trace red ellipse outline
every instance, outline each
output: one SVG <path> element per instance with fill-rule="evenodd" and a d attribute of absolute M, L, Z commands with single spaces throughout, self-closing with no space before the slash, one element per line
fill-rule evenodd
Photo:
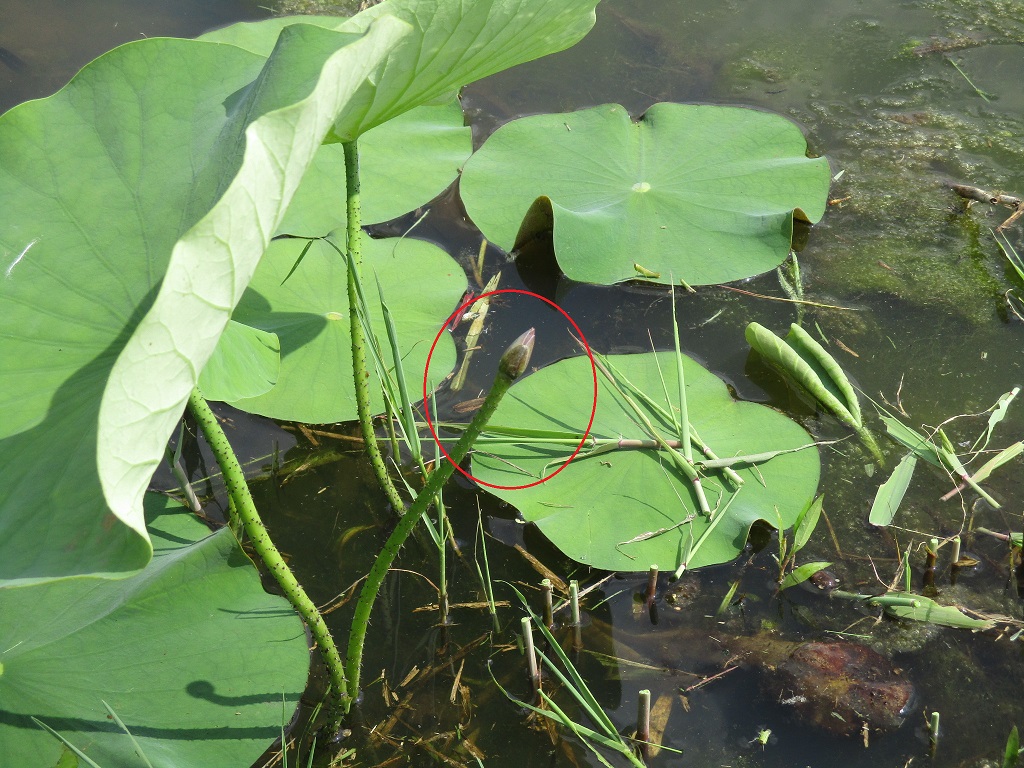
<path fill-rule="evenodd" d="M 583 333 L 577 324 L 565 310 L 552 301 L 538 294 L 529 291 L 517 289 L 499 289 L 471 298 L 457 308 L 444 323 L 433 341 L 425 364 L 423 382 L 423 401 L 426 423 L 439 449 L 458 472 L 476 484 L 497 490 L 520 490 L 536 486 L 553 478 L 567 467 L 576 457 L 586 442 L 591 430 L 596 413 L 598 394 L 597 371 L 592 351 Z M 593 392 L 592 411 L 583 437 L 573 453 L 556 471 L 546 477 L 528 484 L 516 486 L 504 486 L 481 481 L 454 463 L 438 437 L 431 418 L 427 385 L 430 363 L 437 344 L 445 331 L 454 319 L 459 316 L 481 298 L 503 293 L 510 293 L 526 295 L 543 301 L 561 313 L 572 326 L 584 347 L 592 368 Z"/>

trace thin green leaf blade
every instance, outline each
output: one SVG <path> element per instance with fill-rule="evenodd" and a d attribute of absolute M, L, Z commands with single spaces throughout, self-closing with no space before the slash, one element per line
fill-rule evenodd
<path fill-rule="evenodd" d="M 995 626 L 995 621 L 978 619 L 968 616 L 957 607 L 941 605 L 932 599 L 921 595 L 906 593 L 889 593 L 878 598 L 869 599 L 867 603 L 880 605 L 891 615 L 899 618 L 957 628 L 979 631 L 990 629 Z M 894 601 L 886 601 L 886 598 L 898 598 Z"/>
<path fill-rule="evenodd" d="M 1024 450 L 1024 442 L 1018 441 L 1004 449 L 990 459 L 975 472 L 972 478 L 977 484 L 987 479 L 991 474 L 1002 466 L 1018 457 Z"/>
<path fill-rule="evenodd" d="M 804 564 L 789 572 L 780 583 L 779 589 L 784 590 L 802 583 L 819 571 L 831 566 L 832 562 L 822 561 L 818 561 Z"/>
<path fill-rule="evenodd" d="M 890 437 L 912 451 L 920 458 L 938 467 L 942 467 L 937 447 L 922 434 L 906 426 L 892 416 L 882 415 L 879 417 L 883 422 Z"/>
<path fill-rule="evenodd" d="M 976 442 L 971 450 L 983 450 L 988 444 L 994 429 L 1005 417 L 1009 407 L 1020 391 L 1020 387 L 1014 387 L 1011 391 L 1004 393 L 991 408 L 991 412 L 989 416 L 985 433 Z"/>
<path fill-rule="evenodd" d="M 1002 766 L 1004 768 L 1014 768 L 1018 765 L 1020 750 L 1020 744 L 1018 728 L 1015 724 L 1011 730 L 1006 744 Z"/>
<path fill-rule="evenodd" d="M 889 478 L 878 488 L 869 513 L 869 522 L 873 525 L 883 527 L 890 525 L 903 499 L 911 481 L 917 461 L 917 454 L 908 452 L 900 461 Z"/>
<path fill-rule="evenodd" d="M 824 493 L 813 499 L 801 513 L 795 525 L 793 551 L 797 552 L 805 546 L 816 527 L 823 508 Z"/>

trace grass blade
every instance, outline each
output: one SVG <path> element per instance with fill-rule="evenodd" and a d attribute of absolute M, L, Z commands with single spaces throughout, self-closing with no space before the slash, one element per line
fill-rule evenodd
<path fill-rule="evenodd" d="M 679 421 L 677 438 L 681 443 L 684 458 L 692 464 L 693 460 L 691 444 L 689 437 L 689 423 L 687 401 L 685 389 L 685 376 L 683 366 L 674 294 L 674 285 L 670 291 L 672 310 L 672 322 L 678 390 Z"/>
<path fill-rule="evenodd" d="M 992 407 L 985 434 L 978 439 L 972 447 L 971 451 L 982 450 L 988 445 L 993 430 L 1005 417 L 1009 406 L 1016 397 L 1020 390 L 1020 387 L 1014 387 L 1011 391 L 1003 394 Z"/>
<path fill-rule="evenodd" d="M 1001 451 L 976 471 L 972 477 L 975 482 L 981 482 L 989 477 L 998 468 L 1019 456 L 1024 450 L 1024 442 L 1018 442 L 1009 446 Z"/>
<path fill-rule="evenodd" d="M 583 696 L 580 705 L 585 705 L 585 709 L 594 714 L 594 723 L 609 733 L 618 733 L 613 724 L 590 691 L 585 682 L 550 631 L 533 611 L 520 591 L 514 586 L 509 584 L 520 600 L 538 628 L 544 636 L 553 652 L 564 666 L 572 682 L 564 681 L 568 688 L 578 690 Z M 557 674 L 562 674 L 548 659 L 548 663 Z"/>
<path fill-rule="evenodd" d="M 780 583 L 779 587 L 780 591 L 797 585 L 807 580 L 815 573 L 831 566 L 831 562 L 820 562 L 815 562 L 807 563 L 795 569 L 786 575 Z"/>
<path fill-rule="evenodd" d="M 63 743 L 65 747 L 74 752 L 76 756 L 87 764 L 91 768 L 102 768 L 99 765 L 68 740 L 61 734 L 42 721 L 33 716 L 32 721 Z"/>
<path fill-rule="evenodd" d="M 1002 768 L 1015 768 L 1018 764 L 1020 749 L 1019 733 L 1015 724 L 1011 730 L 1006 745 L 1002 764 Z"/>
<path fill-rule="evenodd" d="M 937 448 L 930 440 L 893 417 L 884 415 L 879 415 L 885 425 L 888 435 L 894 440 L 910 450 L 918 457 L 938 467 L 943 468 Z"/>
<path fill-rule="evenodd" d="M 797 552 L 805 546 L 817 524 L 823 507 L 824 493 L 812 500 L 799 515 L 794 525 L 793 554 Z"/>
<path fill-rule="evenodd" d="M 872 525 L 883 527 L 890 525 L 904 497 L 916 467 L 917 455 L 912 452 L 903 457 L 889 478 L 878 489 L 869 514 L 869 521 Z"/>
<path fill-rule="evenodd" d="M 421 463 L 422 451 L 414 413 L 402 362 L 402 356 L 392 315 L 384 297 L 383 288 L 378 277 L 375 274 L 379 298 L 391 351 L 393 363 L 394 383 L 400 403 L 400 418 L 407 445 L 412 453 L 414 460 L 417 464 Z"/>

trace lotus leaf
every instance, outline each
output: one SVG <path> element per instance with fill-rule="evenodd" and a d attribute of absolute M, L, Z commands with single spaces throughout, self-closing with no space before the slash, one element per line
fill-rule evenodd
<path fill-rule="evenodd" d="M 2 289 L 12 333 L 0 337 L 0 356 L 16 363 L 3 369 L 4 440 L 0 452 L 9 479 L 0 495 L 0 580 L 27 582 L 75 574 L 123 574 L 144 566 L 152 554 L 142 519 L 142 496 L 187 398 L 313 155 L 351 93 L 407 28 L 391 18 L 362 39 L 304 25 L 288 26 L 268 61 L 231 46 L 172 39 L 145 40 L 118 48 L 87 66 L 67 87 L 51 98 L 19 105 L 0 119 L 0 205 L 15 224 L 0 234 L 0 247 L 9 257 Z"/>
<path fill-rule="evenodd" d="M 394 5 L 412 24 L 388 16 L 389 2 L 347 22 L 344 32 L 300 22 L 283 27 L 263 56 L 230 44 L 166 39 L 143 40 L 120 47 L 89 64 L 59 94 L 18 106 L 0 118 L 0 205 L 11 224 L 0 235 L 6 329 L 0 336 L 0 439 L 0 461 L 8 475 L 0 496 L 0 584 L 27 583 L 80 574 L 123 575 L 144 566 L 152 554 L 142 517 L 142 494 L 197 378 L 313 158 L 327 135 L 350 137 L 485 74 L 571 45 L 592 26 L 594 1 L 496 0 L 472 4 L 439 0 Z"/>
<path fill-rule="evenodd" d="M 712 521 L 700 514 L 692 487 L 663 452 L 652 448 L 599 450 L 582 454 L 554 478 L 527 489 L 490 491 L 514 506 L 569 558 L 601 569 L 625 571 L 645 570 L 653 563 L 665 570 L 679 566 L 687 556 L 689 568 L 727 562 L 742 552 L 750 526 L 759 519 L 788 529 L 812 499 L 819 479 L 819 458 L 814 446 L 773 457 L 754 467 L 738 464 L 733 467 L 745 481 L 738 491 L 714 469 L 702 480 L 713 509 Z M 720 458 L 798 449 L 814 442 L 799 425 L 763 405 L 733 401 L 724 382 L 692 360 L 682 356 L 690 425 Z M 589 399 L 579 393 L 589 390 L 590 362 L 585 358 L 571 358 L 547 367 L 513 385 L 490 423 L 534 430 L 582 433 L 589 417 Z M 570 451 L 541 442 L 517 444 L 478 444 L 471 466 L 474 476 L 493 485 L 516 486 L 550 475 Z M 677 392 L 675 354 L 664 352 L 606 358 L 626 379 L 657 402 L 664 403 L 664 392 Z M 598 440 L 649 439 L 618 392 L 602 381 L 591 436 Z M 656 410 L 640 404 L 654 426 L 665 439 L 674 437 L 673 427 Z"/>
<path fill-rule="evenodd" d="M 472 150 L 471 129 L 465 125 L 461 106 L 455 101 L 441 106 L 420 106 L 369 131 L 359 139 L 360 193 L 363 221 L 369 223 L 386 221 L 426 204 L 453 183 Z M 343 147 L 339 144 L 325 144 L 320 149 L 279 229 L 283 233 L 306 236 L 323 236 L 345 224 L 345 164 Z"/>
<path fill-rule="evenodd" d="M 361 33 L 382 16 L 391 14 L 414 28 L 401 45 L 394 47 L 381 67 L 364 84 L 357 97 L 356 108 L 344 115 L 335 126 L 335 139 L 342 141 L 354 138 L 420 104 L 449 102 L 463 85 L 516 65 L 569 47 L 579 41 L 594 25 L 596 0 L 475 0 L 471 3 L 454 0 L 386 0 L 348 19 L 301 17 L 303 24 L 321 24 L 344 32 Z M 267 56 L 279 29 L 285 24 L 279 18 L 234 25 L 207 35 L 204 39 L 232 42 Z"/>
<path fill-rule="evenodd" d="M 101 765 L 141 765 L 127 736 L 107 717 L 104 701 L 120 716 L 155 767 L 250 765 L 280 734 L 283 716 L 289 719 L 305 686 L 309 664 L 308 642 L 301 622 L 283 598 L 265 593 L 257 572 L 227 528 L 212 534 L 202 523 L 162 496 L 146 495 L 146 511 L 155 554 L 147 568 L 124 580 L 75 579 L 20 588 L 0 589 L 0 663 L 0 751 L 4 765 L 37 768 L 55 765 L 64 747 L 30 720 L 37 718 L 62 734 Z M 282 714 L 282 695 L 288 705 Z"/>
<path fill-rule="evenodd" d="M 198 386 L 206 399 L 226 401 L 261 395 L 270 390 L 277 380 L 280 367 L 280 345 L 276 335 L 232 321 L 229 321 L 212 355 L 199 376 Z"/>
<path fill-rule="evenodd" d="M 815 223 L 823 214 L 830 182 L 828 160 L 806 158 L 806 144 L 798 127 L 782 117 L 751 109 L 663 103 L 654 105 L 637 122 L 619 105 L 606 105 L 570 113 L 531 116 L 503 125 L 467 163 L 459 188 L 470 216 L 488 239 L 508 250 L 536 234 L 534 226 L 552 226 L 555 254 L 562 271 L 572 280 L 608 284 L 641 277 L 663 283 L 711 284 L 744 278 L 773 269 L 787 256 L 791 244 L 793 215 Z M 550 209 L 550 216 L 530 216 L 527 224 L 520 226 L 535 202 Z"/>
<path fill-rule="evenodd" d="M 339 252 L 323 241 L 314 241 L 293 274 L 285 280 L 306 242 L 287 238 L 273 242 L 234 314 L 235 320 L 278 334 L 282 350 L 281 373 L 276 387 L 262 396 L 231 401 L 238 408 L 270 417 L 314 423 L 332 423 L 356 418 L 349 326 L 346 262 Z M 398 331 L 401 349 L 405 351 L 403 366 L 410 380 L 421 381 L 431 342 L 466 288 L 465 272 L 449 255 L 430 243 L 409 239 L 364 240 L 363 274 L 379 278 Z M 375 290 L 366 292 L 373 323 L 387 363 L 391 360 L 380 304 Z M 455 365 L 455 344 L 447 334 L 436 347 L 431 363 L 432 370 L 448 371 Z M 371 386 L 372 405 L 377 411 L 384 410 L 379 386 Z"/>

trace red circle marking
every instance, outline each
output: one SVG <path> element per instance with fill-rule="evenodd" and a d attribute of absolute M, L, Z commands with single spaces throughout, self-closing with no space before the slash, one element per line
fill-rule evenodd
<path fill-rule="evenodd" d="M 455 310 L 441 327 L 431 346 L 424 370 L 423 385 L 423 401 L 427 424 L 436 444 L 447 459 L 465 477 L 479 485 L 498 490 L 518 490 L 533 487 L 549 480 L 565 469 L 577 456 L 587 440 L 595 418 L 598 394 L 597 373 L 592 351 L 577 323 L 559 306 L 549 299 L 529 291 L 516 289 L 500 289 L 471 298 Z M 503 293 L 524 295 L 541 300 L 560 312 L 572 326 L 584 347 L 591 365 L 593 386 L 592 408 L 590 418 L 583 437 L 570 457 L 555 472 L 541 479 L 524 485 L 508 486 L 493 484 L 478 479 L 453 462 L 438 436 L 431 418 L 427 384 L 430 362 L 438 341 L 454 319 L 461 316 L 472 304 L 484 297 Z"/>

